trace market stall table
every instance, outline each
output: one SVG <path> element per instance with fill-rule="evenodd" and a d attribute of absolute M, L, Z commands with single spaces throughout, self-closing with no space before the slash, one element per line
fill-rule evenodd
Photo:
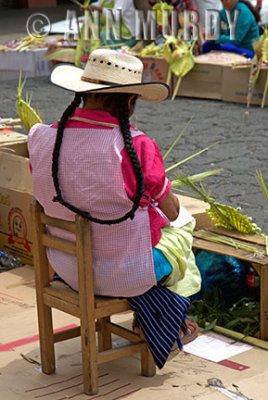
<path fill-rule="evenodd" d="M 240 233 L 235 231 L 212 227 L 206 230 L 197 230 L 194 234 L 194 242 L 193 246 L 195 250 L 201 249 L 218 253 L 233 257 L 249 262 L 258 274 L 260 278 L 260 338 L 264 340 L 268 340 L 268 257 L 266 253 L 265 242 L 265 237 L 257 235 L 249 235 Z M 253 246 L 258 250 L 258 254 L 255 254 L 247 250 L 212 241 L 205 236 L 208 234 L 216 235 L 221 239 L 229 239 L 231 238 L 243 245 Z"/>

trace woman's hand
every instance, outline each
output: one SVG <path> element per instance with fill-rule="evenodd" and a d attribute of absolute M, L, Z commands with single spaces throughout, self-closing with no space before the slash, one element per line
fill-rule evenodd
<path fill-rule="evenodd" d="M 165 198 L 160 202 L 158 206 L 164 213 L 168 218 L 171 222 L 172 221 L 176 220 L 179 214 L 180 206 L 179 201 L 177 196 L 175 195 L 170 191 L 169 192 Z"/>

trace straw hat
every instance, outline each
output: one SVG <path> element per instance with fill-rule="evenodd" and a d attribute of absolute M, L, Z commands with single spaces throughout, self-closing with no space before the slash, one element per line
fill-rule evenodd
<path fill-rule="evenodd" d="M 68 64 L 62 64 L 55 67 L 52 71 L 50 77 L 51 82 L 56 85 L 68 90 L 81 93 L 91 92 L 98 93 L 130 93 L 139 95 L 141 100 L 152 102 L 159 102 L 166 99 L 169 94 L 169 88 L 165 83 L 157 82 L 142 83 L 143 64 L 138 58 L 127 54 L 120 53 L 116 51 L 108 49 L 97 49 L 91 53 L 84 70 L 75 66 Z"/>

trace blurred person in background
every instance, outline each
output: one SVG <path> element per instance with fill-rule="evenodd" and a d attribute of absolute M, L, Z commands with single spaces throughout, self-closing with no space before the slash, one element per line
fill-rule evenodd
<path fill-rule="evenodd" d="M 99 0 L 93 4 L 91 4 L 86 8 L 92 11 L 98 11 L 102 14 L 100 20 L 102 28 L 101 31 L 101 39 L 102 45 L 116 47 L 120 46 L 124 44 L 130 47 L 136 44 L 135 33 L 136 33 L 135 18 L 136 9 L 133 0 Z M 121 28 L 121 38 L 117 39 L 114 34 L 115 33 L 111 31 L 110 38 L 107 36 L 106 25 L 106 17 L 108 13 L 107 9 L 108 10 L 113 10 L 114 16 L 116 10 L 121 10 L 122 21 Z M 86 7 L 82 7 L 83 11 Z"/>
<path fill-rule="evenodd" d="M 201 24 L 203 30 L 206 30 L 205 25 L 206 21 L 205 19 L 206 11 L 209 10 L 221 10 L 222 6 L 222 5 L 220 0 L 195 0 L 196 8 L 198 12 L 199 16 L 199 21 Z"/>
<path fill-rule="evenodd" d="M 247 58 L 253 58 L 254 56 L 253 42 L 259 39 L 259 30 L 258 23 L 260 20 L 260 16 L 258 8 L 253 6 L 248 0 L 222 0 L 222 4 L 224 8 L 220 11 L 220 36 L 214 40 L 206 41 L 202 47 L 202 52 L 207 53 L 214 50 L 231 52 L 243 55 Z M 227 11 L 231 12 L 231 18 L 233 22 L 235 18 L 235 12 L 239 12 L 235 28 L 234 38 L 231 38 L 229 24 L 227 16 Z"/>

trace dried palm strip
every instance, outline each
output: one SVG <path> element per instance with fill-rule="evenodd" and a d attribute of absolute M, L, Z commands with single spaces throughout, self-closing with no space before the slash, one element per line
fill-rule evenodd
<path fill-rule="evenodd" d="M 21 122 L 20 118 L 0 118 L 0 124 L 12 124 L 19 123 Z"/>
<path fill-rule="evenodd" d="M 208 240 L 217 243 L 221 243 L 230 246 L 234 247 L 234 248 L 252 252 L 254 253 L 255 257 L 259 259 L 264 257 L 264 253 L 261 249 L 254 246 L 249 245 L 233 239 L 234 238 L 220 236 L 216 234 L 209 232 L 202 231 L 202 232 L 198 231 L 194 233 L 195 237 Z"/>

